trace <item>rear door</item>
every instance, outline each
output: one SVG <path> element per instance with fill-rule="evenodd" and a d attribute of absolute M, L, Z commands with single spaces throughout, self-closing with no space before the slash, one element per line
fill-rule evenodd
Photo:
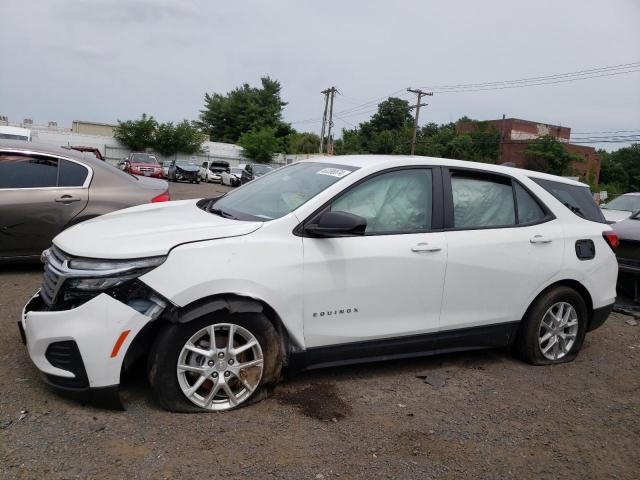
<path fill-rule="evenodd" d="M 77 216 L 88 204 L 88 184 L 90 180 L 90 171 L 86 166 L 74 161 L 41 155 L 28 155 L 11 152 L 1 152 L 0 157 L 0 257 L 8 257 L 37 255 L 51 244 L 51 240 Z"/>
<path fill-rule="evenodd" d="M 441 331 L 512 322 L 520 320 L 529 301 L 561 267 L 563 255 L 564 243 L 561 227 L 549 210 L 527 189 L 509 176 L 468 169 L 445 169 L 445 227 L 448 249 L 448 260 L 441 315 Z"/>

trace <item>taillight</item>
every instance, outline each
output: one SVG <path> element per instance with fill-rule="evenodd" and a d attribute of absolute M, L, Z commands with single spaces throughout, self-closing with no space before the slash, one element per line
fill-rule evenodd
<path fill-rule="evenodd" d="M 155 197 L 151 200 L 151 203 L 155 203 L 160 202 L 170 201 L 170 196 L 168 191 L 165 192 Z"/>
<path fill-rule="evenodd" d="M 619 244 L 619 238 L 615 231 L 604 231 L 602 234 L 607 243 L 611 248 L 614 252 L 618 248 Z"/>

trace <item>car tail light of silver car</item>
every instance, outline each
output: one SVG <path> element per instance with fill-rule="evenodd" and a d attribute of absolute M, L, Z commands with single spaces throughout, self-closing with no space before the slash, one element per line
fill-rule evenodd
<path fill-rule="evenodd" d="M 618 248 L 619 244 L 619 238 L 615 231 L 604 231 L 602 234 L 607 243 L 611 248 L 614 252 Z"/>
<path fill-rule="evenodd" d="M 170 201 L 170 196 L 169 191 L 167 191 L 155 197 L 151 200 L 151 203 L 156 203 L 161 202 Z"/>

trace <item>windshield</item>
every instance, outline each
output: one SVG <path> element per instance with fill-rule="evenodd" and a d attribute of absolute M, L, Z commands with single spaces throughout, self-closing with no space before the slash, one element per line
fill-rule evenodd
<path fill-rule="evenodd" d="M 310 162 L 302 162 L 281 168 L 225 195 L 214 203 L 208 210 L 223 216 L 236 218 L 242 220 L 270 220 L 279 218 L 291 212 L 336 182 L 350 174 L 356 167 Z"/>
<path fill-rule="evenodd" d="M 181 166 L 192 166 L 196 167 L 198 166 L 194 163 L 190 161 L 182 160 L 178 160 L 177 162 L 176 160 L 176 165 Z"/>
<path fill-rule="evenodd" d="M 237 175 L 241 175 L 243 171 L 243 169 L 239 168 L 231 168 L 230 173 Z"/>
<path fill-rule="evenodd" d="M 263 175 L 273 170 L 273 168 L 267 165 L 262 165 L 254 164 L 253 167 L 253 173 L 257 175 Z"/>
<path fill-rule="evenodd" d="M 602 208 L 607 209 L 626 211 L 632 212 L 640 210 L 640 195 L 623 195 L 616 198 L 602 207 Z"/>
<path fill-rule="evenodd" d="M 146 154 L 133 154 L 130 161 L 133 163 L 145 163 L 154 164 L 158 163 L 155 156 L 150 155 Z"/>

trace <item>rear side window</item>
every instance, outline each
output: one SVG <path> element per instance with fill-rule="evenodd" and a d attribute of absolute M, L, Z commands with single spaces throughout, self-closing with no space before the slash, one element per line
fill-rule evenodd
<path fill-rule="evenodd" d="M 57 183 L 57 174 L 58 160 L 52 158 L 46 157 L 26 156 L 17 154 L 8 153 L 6 154 L 0 154 L 0 188 L 35 188 L 56 187 Z"/>
<path fill-rule="evenodd" d="M 514 198 L 511 183 L 508 179 L 472 176 L 468 176 L 455 173 L 451 179 L 454 215 L 454 228 L 470 228 L 508 226 L 515 225 L 516 221 Z"/>
<path fill-rule="evenodd" d="M 58 186 L 63 187 L 79 187 L 84 185 L 88 172 L 86 168 L 79 164 L 65 160 L 59 160 Z"/>
<path fill-rule="evenodd" d="M 520 224 L 525 224 L 542 221 L 545 217 L 545 213 L 537 201 L 518 183 L 514 181 L 514 186 L 516 198 L 518 218 Z"/>
<path fill-rule="evenodd" d="M 532 180 L 541 186 L 558 200 L 576 215 L 590 221 L 602 223 L 606 223 L 605 219 L 601 211 L 596 204 L 588 187 L 577 186 L 549 180 L 532 178 Z"/>

